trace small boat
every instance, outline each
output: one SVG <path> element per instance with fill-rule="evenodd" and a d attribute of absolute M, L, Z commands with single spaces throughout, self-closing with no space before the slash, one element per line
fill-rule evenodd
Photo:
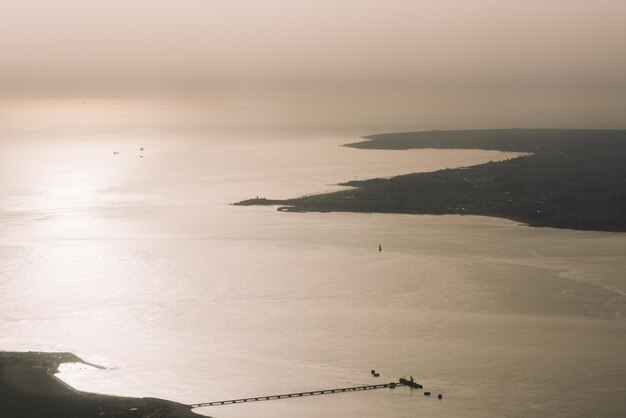
<path fill-rule="evenodd" d="M 382 250 L 382 246 L 383 245 L 379 244 L 379 248 L 378 249 L 380 253 Z"/>

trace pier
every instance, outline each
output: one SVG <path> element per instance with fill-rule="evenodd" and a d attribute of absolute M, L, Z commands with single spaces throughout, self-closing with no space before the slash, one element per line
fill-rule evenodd
<path fill-rule="evenodd" d="M 413 388 L 417 389 L 421 389 L 424 387 L 420 384 L 415 382 L 412 377 L 410 379 L 402 378 L 399 379 L 399 384 L 400 384 Z"/>
<path fill-rule="evenodd" d="M 389 388 L 393 389 L 397 386 L 404 386 L 403 383 L 390 382 L 390 383 L 350 387 L 312 391 L 291 393 L 276 395 L 254 397 L 228 400 L 196 403 L 188 405 L 192 408 L 211 406 L 217 406 L 251 402 L 274 400 L 310 396 L 323 395 L 339 393 L 362 391 Z"/>

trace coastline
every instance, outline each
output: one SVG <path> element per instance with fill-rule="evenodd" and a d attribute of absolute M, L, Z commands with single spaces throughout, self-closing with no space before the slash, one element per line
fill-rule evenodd
<path fill-rule="evenodd" d="M 443 149 L 476 149 L 527 153 L 521 157 L 467 167 L 403 175 L 385 179 L 380 178 L 339 184 L 352 187 L 348 190 L 281 200 L 261 198 L 244 200 L 234 204 L 243 206 L 258 205 L 278 206 L 280 212 L 342 212 L 488 216 L 513 220 L 529 226 L 626 233 L 626 163 L 626 130 L 502 129 L 491 130 L 407 132 L 365 136 L 363 141 L 343 145 L 359 149 L 403 150 L 432 148 Z"/>
<path fill-rule="evenodd" d="M 61 352 L 57 353 L 43 352 L 0 352 L 0 411 L 5 418 L 58 418 L 75 417 L 79 418 L 108 417 L 136 418 L 142 417 L 163 418 L 193 418 L 202 416 L 192 412 L 189 406 L 171 401 L 155 398 L 142 398 L 122 397 L 83 392 L 77 390 L 66 384 L 54 375 L 61 363 L 81 363 L 98 368 L 102 367 L 88 363 L 71 353 Z"/>

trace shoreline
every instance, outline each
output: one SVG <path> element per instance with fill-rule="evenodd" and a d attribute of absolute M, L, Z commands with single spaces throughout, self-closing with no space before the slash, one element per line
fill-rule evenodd
<path fill-rule="evenodd" d="M 288 199 L 274 199 L 260 198 L 243 200 L 233 205 L 248 206 L 255 205 L 278 206 L 277 210 L 284 212 L 343 212 L 442 215 L 470 215 L 494 217 L 516 221 L 528 226 L 604 232 L 626 232 L 626 159 L 626 130 L 507 129 L 446 131 L 429 131 L 372 135 L 363 137 L 364 141 L 342 145 L 350 148 L 379 150 L 436 149 L 471 149 L 526 153 L 520 157 L 466 167 L 340 183 L 352 189 Z"/>
<path fill-rule="evenodd" d="M 138 398 L 107 395 L 78 391 L 55 376 L 61 363 L 80 363 L 102 369 L 103 367 L 86 362 L 71 353 L 63 352 L 8 352 L 0 351 L 0 410 L 5 418 L 58 418 L 75 417 L 79 418 L 106 417 L 136 418 L 149 416 L 153 418 L 196 418 L 204 416 L 192 412 L 190 406 L 167 400 L 156 398 Z"/>

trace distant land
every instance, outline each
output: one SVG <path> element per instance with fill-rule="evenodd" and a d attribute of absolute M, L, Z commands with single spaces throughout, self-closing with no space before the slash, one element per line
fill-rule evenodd
<path fill-rule="evenodd" d="M 351 212 L 419 214 L 455 214 L 500 217 L 518 221 L 532 226 L 620 232 L 626 231 L 626 130 L 513 129 L 430 131 L 373 135 L 364 137 L 365 141 L 348 144 L 344 146 L 362 149 L 400 150 L 434 148 L 441 149 L 477 149 L 529 153 L 521 157 L 463 168 L 446 169 L 433 172 L 408 174 L 386 179 L 374 179 L 340 183 L 353 189 L 329 193 L 282 200 L 259 198 L 240 201 L 235 205 L 279 205 L 278 210 L 290 212 Z"/>
<path fill-rule="evenodd" d="M 202 416 L 192 412 L 189 406 L 169 401 L 155 398 L 134 398 L 110 396 L 76 391 L 53 376 L 61 363 L 84 363 L 81 359 L 70 353 L 16 352 L 0 352 L 0 416 L 4 418 L 101 418 L 105 417 L 128 418 L 150 417 L 155 418 L 197 418 Z"/>

